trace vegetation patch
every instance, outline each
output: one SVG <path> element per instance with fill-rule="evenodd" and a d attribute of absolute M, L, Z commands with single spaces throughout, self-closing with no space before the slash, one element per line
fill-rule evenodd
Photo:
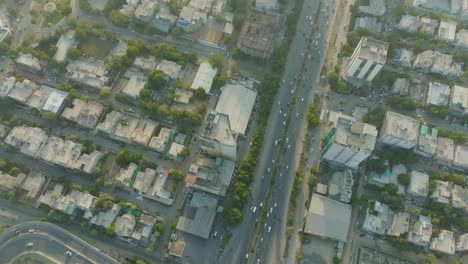
<path fill-rule="evenodd" d="M 85 55 L 93 57 L 99 59 L 103 59 L 109 54 L 111 47 L 112 49 L 113 44 L 111 41 L 103 39 L 93 35 L 89 34 L 80 42 L 78 46 L 78 50 L 81 50 Z"/>
<path fill-rule="evenodd" d="M 41 255 L 34 253 L 27 253 L 29 254 L 25 254 L 19 257 L 13 261 L 13 264 L 58 264 L 53 261 Z"/>

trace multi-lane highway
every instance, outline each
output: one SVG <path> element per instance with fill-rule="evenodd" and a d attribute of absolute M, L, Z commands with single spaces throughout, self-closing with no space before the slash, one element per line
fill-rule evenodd
<path fill-rule="evenodd" d="M 6 230 L 0 236 L 0 263 L 9 263 L 17 257 L 27 253 L 38 253 L 58 263 L 68 263 L 87 264 L 91 263 L 108 264 L 117 264 L 118 262 L 65 230 L 55 225 L 45 222 L 26 222 L 12 227 Z"/>
<path fill-rule="evenodd" d="M 282 79 L 277 101 L 273 106 L 265 136 L 262 152 L 260 156 L 254 181 L 251 186 L 251 205 L 246 207 L 246 211 L 255 206 L 261 210 L 245 212 L 243 222 L 232 231 L 233 235 L 230 242 L 219 259 L 219 263 L 285 263 L 283 255 L 286 244 L 286 224 L 290 190 L 294 176 L 294 171 L 297 167 L 307 126 L 305 118 L 309 102 L 313 102 L 314 93 L 321 95 L 322 91 L 318 91 L 314 89 L 320 77 L 320 73 L 326 47 L 326 38 L 328 26 L 330 22 L 334 1 L 326 1 L 322 3 L 318 1 L 305 0 L 288 57 L 284 75 Z M 264 223 L 258 226 L 258 221 L 264 208 L 267 210 L 267 216 Z M 276 178 L 273 185 L 271 199 L 267 199 L 268 190 L 273 176 Z M 252 254 L 251 247 L 253 239 L 257 239 Z M 276 175 L 272 175 L 275 167 L 279 168 Z M 313 148 L 319 150 L 317 139 Z M 261 234 L 256 238 L 257 226 Z M 314 156 L 318 158 L 318 151 Z M 283 149 L 279 149 L 282 145 Z"/>

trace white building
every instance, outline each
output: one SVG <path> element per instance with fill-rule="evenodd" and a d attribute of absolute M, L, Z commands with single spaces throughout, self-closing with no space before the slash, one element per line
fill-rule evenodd
<path fill-rule="evenodd" d="M 181 70 L 182 66 L 172 61 L 164 60 L 162 60 L 158 65 L 156 68 L 156 70 L 158 70 L 165 74 L 166 77 L 171 80 L 175 80 L 178 79 L 179 74 Z"/>
<path fill-rule="evenodd" d="M 438 20 L 433 19 L 426 17 L 421 17 L 420 20 L 420 26 L 419 30 L 422 32 L 429 34 L 431 36 L 433 36 L 434 35 L 439 24 Z"/>
<path fill-rule="evenodd" d="M 126 72 L 125 76 L 128 76 L 128 80 L 126 84 L 122 89 L 122 93 L 133 98 L 138 98 L 141 90 L 143 89 L 147 81 L 147 80 L 144 74 L 139 72 L 130 72 L 129 70 L 128 75 Z"/>
<path fill-rule="evenodd" d="M 346 77 L 351 78 L 355 78 L 365 80 L 371 82 L 380 71 L 386 62 L 388 47 L 388 43 L 370 38 L 362 37 L 359 43 L 355 49 L 349 61 Z"/>
<path fill-rule="evenodd" d="M 453 255 L 455 252 L 455 240 L 453 232 L 446 230 L 441 230 L 438 236 L 439 237 L 434 237 L 431 242 L 430 245 L 429 249 L 432 250 L 440 252 L 446 254 Z"/>
<path fill-rule="evenodd" d="M 464 170 L 468 170 L 468 146 L 467 146 L 460 145 L 456 146 L 454 153 L 453 166 L 458 169 Z"/>
<path fill-rule="evenodd" d="M 387 111 L 380 133 L 380 138 L 377 140 L 380 142 L 391 146 L 409 149 L 413 147 L 417 144 L 419 128 L 419 121 L 413 118 L 402 115 L 391 111 Z"/>
<path fill-rule="evenodd" d="M 433 64 L 434 58 L 436 54 L 436 52 L 432 50 L 427 50 L 423 52 L 422 52 L 416 56 L 413 63 L 413 67 L 419 69 L 424 70 L 422 71 L 428 72 Z"/>
<path fill-rule="evenodd" d="M 153 17 L 154 15 L 155 9 L 158 3 L 154 0 L 141 0 L 141 2 L 135 10 L 134 15 L 136 20 L 137 20 L 144 23 L 149 23 Z"/>
<path fill-rule="evenodd" d="M 432 67 L 430 70 L 431 72 L 443 75 L 449 77 L 456 77 L 460 76 L 463 72 L 463 67 L 460 63 L 456 63 L 453 59 L 453 55 L 444 54 L 437 52 L 436 52 L 434 57 L 433 58 L 433 62 Z"/>
<path fill-rule="evenodd" d="M 69 30 L 59 38 L 56 45 L 57 49 L 55 54 L 54 55 L 53 59 L 57 62 L 63 62 L 65 61 L 67 57 L 67 53 L 70 48 L 72 48 L 76 47 L 76 42 L 74 37 L 75 35 L 75 31 L 73 30 Z"/>
<path fill-rule="evenodd" d="M 432 227 L 431 220 L 428 216 L 419 215 L 418 219 L 408 233 L 407 239 L 410 243 L 422 246 L 428 246 L 429 244 L 432 233 Z"/>
<path fill-rule="evenodd" d="M 383 235 L 386 233 L 387 228 L 389 224 L 389 212 L 390 210 L 388 205 L 381 203 L 377 201 L 373 201 L 374 205 L 373 208 L 367 208 L 367 212 L 365 220 L 362 229 L 368 232 L 375 233 Z"/>
<path fill-rule="evenodd" d="M 455 38 L 457 25 L 457 22 L 453 21 L 447 21 L 441 20 L 437 34 L 437 37 L 443 41 L 449 42 L 453 42 Z"/>
<path fill-rule="evenodd" d="M 428 194 L 429 190 L 429 175 L 416 171 L 411 171 L 410 176 L 410 183 L 407 188 L 406 192 L 408 192 L 406 193 L 415 197 L 425 198 Z"/>
<path fill-rule="evenodd" d="M 217 68 L 214 68 L 210 63 L 206 62 L 202 62 L 199 67 L 194 79 L 191 85 L 191 88 L 197 90 L 195 89 L 201 88 L 200 87 L 204 89 L 206 94 L 209 94 L 212 86 L 213 80 L 217 73 Z"/>
<path fill-rule="evenodd" d="M 441 180 L 435 180 L 436 186 L 436 187 L 430 198 L 436 202 L 446 204 L 450 204 L 450 201 L 452 194 L 453 183 L 449 182 L 439 181 Z"/>
<path fill-rule="evenodd" d="M 185 6 L 181 9 L 179 16 L 179 18 L 177 22 L 177 25 L 181 27 L 187 32 L 193 32 L 197 31 L 204 25 L 207 20 L 207 14 L 203 12 L 196 11 L 193 7 Z"/>
<path fill-rule="evenodd" d="M 376 127 L 369 124 L 357 122 L 353 117 L 342 115 L 335 120 L 330 120 L 333 124 L 329 132 L 323 142 L 322 152 L 321 154 L 323 159 L 329 162 L 337 164 L 354 169 L 358 168 L 359 164 L 369 157 L 374 149 L 378 132 Z"/>
<path fill-rule="evenodd" d="M 409 231 L 409 226 L 410 214 L 407 212 L 400 212 L 395 214 L 394 214 L 390 224 L 387 229 L 386 234 L 390 236 L 394 236 L 399 237 L 403 234 Z"/>
<path fill-rule="evenodd" d="M 428 90 L 428 94 L 427 98 L 426 105 L 443 106 L 448 106 L 449 102 L 449 98 L 451 93 L 450 88 L 448 85 L 435 82 L 430 82 L 429 85 Z"/>
<path fill-rule="evenodd" d="M 419 17 L 415 16 L 407 15 L 403 15 L 397 27 L 400 30 L 406 31 L 410 33 L 415 33 L 417 30 L 418 32 L 419 24 Z"/>
<path fill-rule="evenodd" d="M 451 166 L 454 156 L 455 145 L 453 140 L 448 138 L 440 137 L 438 137 L 437 143 L 437 147 L 435 157 L 436 161 L 440 164 L 447 166 Z"/>
<path fill-rule="evenodd" d="M 26 69 L 32 71 L 39 72 L 43 70 L 43 68 L 39 60 L 31 54 L 29 52 L 28 54 L 20 53 L 15 60 L 16 63 Z"/>
<path fill-rule="evenodd" d="M 66 66 L 67 72 L 66 77 L 73 81 L 91 88 L 98 89 L 102 89 L 108 81 L 107 72 L 106 67 L 103 62 L 99 61 L 72 61 Z"/>
<path fill-rule="evenodd" d="M 435 154 L 437 149 L 438 135 L 438 131 L 435 127 L 430 129 L 427 125 L 421 125 L 418 141 L 418 143 L 414 149 L 415 153 L 428 158 L 433 157 Z"/>
<path fill-rule="evenodd" d="M 237 139 L 231 129 L 228 115 L 214 112 L 209 112 L 203 125 L 202 124 L 201 132 L 199 137 L 201 144 L 201 150 L 211 156 L 219 157 L 223 157 L 232 160 L 236 160 L 237 156 Z"/>
<path fill-rule="evenodd" d="M 452 91 L 450 103 L 450 110 L 458 114 L 464 115 L 468 114 L 468 88 L 457 85 L 453 85 L 455 86 L 452 89 Z"/>
<path fill-rule="evenodd" d="M 0 42 L 1 42 L 10 36 L 12 32 L 11 29 L 10 19 L 8 15 L 7 10 L 3 8 L 4 9 L 0 9 Z"/>
<path fill-rule="evenodd" d="M 462 29 L 457 33 L 456 38 L 454 42 L 454 45 L 461 48 L 468 49 L 468 30 L 464 29 Z"/>
<path fill-rule="evenodd" d="M 464 234 L 459 236 L 456 243 L 455 250 L 458 252 L 468 251 L 468 233 L 466 233 Z"/>

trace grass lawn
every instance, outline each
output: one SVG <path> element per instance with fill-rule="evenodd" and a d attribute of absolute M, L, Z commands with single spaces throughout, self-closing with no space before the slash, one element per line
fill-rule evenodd
<path fill-rule="evenodd" d="M 13 264 L 57 264 L 49 259 L 38 254 L 33 253 L 29 253 L 21 256 L 13 261 Z"/>
<path fill-rule="evenodd" d="M 60 13 L 56 11 L 55 12 L 47 13 L 45 17 L 44 21 L 42 25 L 43 28 L 49 27 L 54 25 L 58 23 L 64 16 Z"/>
<path fill-rule="evenodd" d="M 80 44 L 78 45 L 78 49 L 88 56 L 90 56 L 99 59 L 103 59 L 107 56 L 110 51 L 112 47 L 112 42 L 107 40 L 104 40 L 92 35 L 88 35 L 84 40 L 80 41 Z"/>

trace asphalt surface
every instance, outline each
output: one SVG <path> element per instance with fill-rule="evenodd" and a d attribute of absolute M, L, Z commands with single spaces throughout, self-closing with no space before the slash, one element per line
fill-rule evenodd
<path fill-rule="evenodd" d="M 287 62 L 277 101 L 274 105 L 265 134 L 265 138 L 256 173 L 251 188 L 251 203 L 246 207 L 243 222 L 232 230 L 233 236 L 220 257 L 218 263 L 240 263 L 244 262 L 257 263 L 282 263 L 284 250 L 286 243 L 286 217 L 290 190 L 294 177 L 294 171 L 297 165 L 302 148 L 302 141 L 306 130 L 305 117 L 308 106 L 308 102 L 312 102 L 315 92 L 313 85 L 318 81 L 326 47 L 325 36 L 330 17 L 327 13 L 319 11 L 319 1 L 305 0 L 297 27 L 296 35 L 293 40 Z M 256 222 L 260 217 L 261 211 L 260 204 L 269 212 L 258 239 L 255 253 L 251 255 L 250 246 L 255 234 L 257 226 Z M 276 177 L 271 200 L 265 201 L 272 176 L 273 167 L 277 164 L 277 153 L 281 153 L 278 175 Z M 279 149 L 282 143 L 275 144 L 278 139 L 287 138 L 283 143 L 284 149 Z M 249 211 L 252 205 L 258 207 L 256 212 Z M 310 52 L 306 51 L 310 42 L 312 42 Z M 305 65 L 305 74 L 301 76 L 303 68 L 303 61 Z M 314 23 L 317 14 L 318 24 Z M 292 101 L 297 97 L 297 102 Z M 308 39 L 312 36 L 312 41 Z M 299 83 L 299 88 L 295 89 Z"/>
<path fill-rule="evenodd" d="M 12 227 L 6 230 L 0 236 L 0 263 L 8 263 L 17 257 L 25 253 L 37 253 L 47 257 L 58 263 L 89 263 L 112 264 L 118 263 L 117 261 L 104 254 L 97 249 L 90 245 L 63 229 L 55 225 L 44 222 L 26 222 Z"/>

